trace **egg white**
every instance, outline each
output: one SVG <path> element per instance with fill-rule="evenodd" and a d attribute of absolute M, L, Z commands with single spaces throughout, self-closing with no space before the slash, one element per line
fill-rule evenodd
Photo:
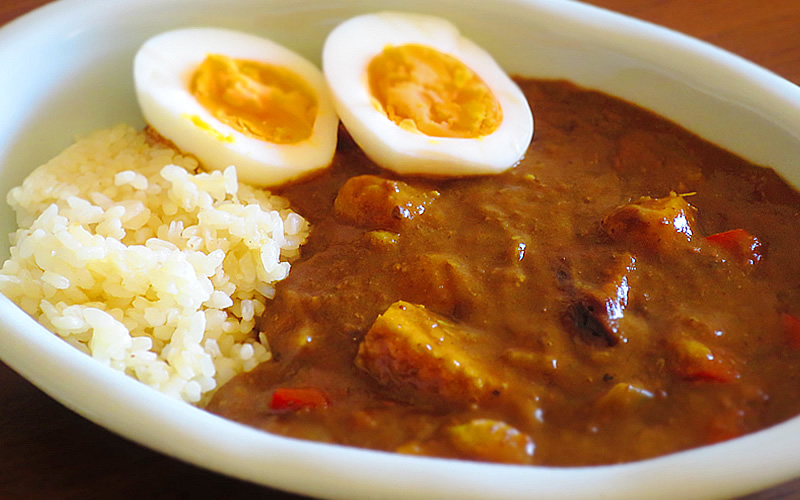
<path fill-rule="evenodd" d="M 515 165 L 526 152 L 533 134 L 533 118 L 528 102 L 519 88 L 486 51 L 462 35 L 454 25 L 441 18 L 416 14 L 382 12 L 354 17 L 337 26 L 327 37 L 322 54 L 323 72 L 328 83 L 337 113 L 350 134 L 365 153 L 380 166 L 402 174 L 445 175 L 466 175 L 499 173 Z M 503 116 L 500 125 L 491 133 L 477 138 L 458 138 L 434 137 L 403 129 L 386 116 L 370 92 L 367 69 L 370 61 L 386 47 L 414 44 L 430 47 L 461 61 L 483 80 L 500 104 Z"/>
<path fill-rule="evenodd" d="M 146 41 L 136 54 L 134 61 L 134 81 L 139 105 L 147 123 L 181 150 L 197 157 L 204 167 L 214 170 L 222 170 L 231 165 L 236 165 L 239 180 L 258 186 L 273 186 L 305 176 L 311 172 L 329 166 L 336 148 L 338 119 L 331 100 L 324 77 L 319 69 L 300 55 L 272 41 L 250 34 L 229 30 L 209 28 L 190 28 L 165 32 Z M 303 79 L 317 97 L 317 114 L 310 137 L 294 144 L 276 144 L 247 136 L 215 118 L 190 92 L 189 87 L 193 73 L 209 54 L 221 54 L 229 57 L 266 63 L 289 69 Z"/>

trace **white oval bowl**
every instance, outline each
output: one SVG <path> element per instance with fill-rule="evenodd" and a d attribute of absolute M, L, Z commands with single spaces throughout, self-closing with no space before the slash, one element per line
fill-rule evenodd
<path fill-rule="evenodd" d="M 800 475 L 800 418 L 724 443 L 630 464 L 575 468 L 523 467 L 415 457 L 307 442 L 275 436 L 236 424 L 169 398 L 90 359 L 51 334 L 4 297 L 0 296 L 0 358 L 57 400 L 91 420 L 143 445 L 202 467 L 258 483 L 309 495 L 334 498 L 634 498 L 707 498 L 746 494 Z M 464 33 L 488 50 L 509 73 L 533 77 L 562 78 L 633 101 L 752 161 L 774 167 L 795 185 L 800 185 L 800 88 L 759 67 L 700 41 L 643 22 L 567 0 L 439 0 L 394 1 L 390 8 L 439 15 L 451 19 Z M 122 122 L 143 126 L 134 95 L 131 71 L 133 54 L 144 40 L 164 30 L 192 26 L 212 26 L 239 29 L 270 37 L 318 63 L 323 39 L 338 22 L 353 15 L 387 8 L 380 0 L 335 1 L 227 0 L 60 0 L 0 28 L 0 110 L 0 192 L 5 194 L 32 170 L 71 143 L 75 136 Z M 0 211 L 0 234 L 15 230 L 14 214 L 4 203 Z M 0 258 L 8 256 L 8 241 L 2 239 Z"/>

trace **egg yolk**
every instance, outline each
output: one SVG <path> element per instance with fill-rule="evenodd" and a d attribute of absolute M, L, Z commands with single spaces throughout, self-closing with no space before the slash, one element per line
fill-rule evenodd
<path fill-rule="evenodd" d="M 414 44 L 398 46 L 389 46 L 371 60 L 367 70 L 370 92 L 387 117 L 404 129 L 434 137 L 475 138 L 487 135 L 497 129 L 502 119 L 502 109 L 492 91 L 473 71 L 460 61 L 433 48 Z"/>
<path fill-rule="evenodd" d="M 317 111 L 317 101 L 314 93 L 300 77 L 286 68 L 253 61 L 233 59 L 223 55 L 209 55 L 194 72 L 190 84 L 190 92 L 214 117 L 241 133 L 253 138 L 277 144 L 294 144 L 309 138 L 312 133 Z"/>

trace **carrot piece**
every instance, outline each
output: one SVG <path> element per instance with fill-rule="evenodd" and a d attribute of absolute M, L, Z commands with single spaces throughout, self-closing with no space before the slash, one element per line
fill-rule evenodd
<path fill-rule="evenodd" d="M 734 381 L 739 375 L 729 360 L 714 352 L 701 342 L 690 339 L 685 339 L 678 344 L 679 363 L 677 368 L 679 373 L 686 379 L 698 381 L 721 382 L 725 383 Z"/>
<path fill-rule="evenodd" d="M 800 348 L 800 319 L 788 313 L 781 313 L 781 322 L 785 336 L 789 343 L 794 348 Z"/>
<path fill-rule="evenodd" d="M 706 381 L 727 383 L 735 380 L 739 377 L 738 373 L 727 364 L 720 360 L 716 360 L 688 367 L 684 375 L 689 379 L 700 381 Z"/>
<path fill-rule="evenodd" d="M 760 261 L 762 257 L 762 245 L 759 239 L 743 229 L 736 229 L 728 231 L 714 234 L 706 237 L 706 241 L 727 252 L 737 263 L 752 265 Z"/>
<path fill-rule="evenodd" d="M 271 399 L 270 408 L 279 411 L 291 411 L 316 409 L 328 407 L 329 403 L 327 398 L 321 390 L 314 388 L 279 388 L 274 391 Z"/>

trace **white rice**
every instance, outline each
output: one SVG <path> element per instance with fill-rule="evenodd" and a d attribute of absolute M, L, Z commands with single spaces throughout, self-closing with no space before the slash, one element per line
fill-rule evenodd
<path fill-rule="evenodd" d="M 197 173 L 197 161 L 163 145 L 147 143 L 146 133 L 122 125 L 87 136 L 35 171 L 8 195 L 8 202 L 16 212 L 19 229 L 11 235 L 11 255 L 0 271 L 0 291 L 48 328 L 95 359 L 176 398 L 202 404 L 219 384 L 271 357 L 265 338 L 256 338 L 253 325 L 274 293 L 274 284 L 285 277 L 309 230 L 306 221 L 289 209 L 287 200 L 237 182 L 233 166 L 223 172 Z"/>

